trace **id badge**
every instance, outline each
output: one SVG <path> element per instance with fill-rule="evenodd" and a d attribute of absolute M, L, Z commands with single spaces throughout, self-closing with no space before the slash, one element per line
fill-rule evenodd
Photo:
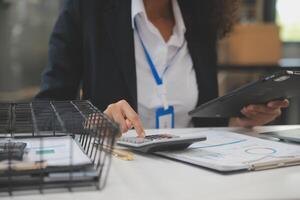
<path fill-rule="evenodd" d="M 165 129 L 172 128 L 176 127 L 174 125 L 174 107 L 172 106 L 168 106 L 170 107 L 166 110 L 162 107 L 157 109 L 156 112 L 156 128 L 159 129 Z"/>

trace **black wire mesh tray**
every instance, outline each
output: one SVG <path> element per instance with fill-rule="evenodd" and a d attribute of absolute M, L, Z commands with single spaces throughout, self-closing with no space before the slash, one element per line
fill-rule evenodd
<path fill-rule="evenodd" d="M 100 189 L 104 188 L 106 182 L 111 160 L 111 154 L 115 141 L 115 139 L 119 132 L 118 126 L 102 113 L 88 101 L 38 101 L 29 103 L 0 103 L 0 193 L 5 194 L 12 195 L 16 192 L 27 190 L 36 190 L 43 194 L 48 189 L 64 189 L 72 191 L 77 188 L 87 187 L 91 188 Z"/>

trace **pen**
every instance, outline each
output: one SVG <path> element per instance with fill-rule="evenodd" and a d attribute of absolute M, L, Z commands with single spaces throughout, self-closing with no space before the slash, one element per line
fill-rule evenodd
<path fill-rule="evenodd" d="M 24 162 L 11 164 L 10 167 L 8 163 L 2 164 L 0 166 L 0 171 L 12 170 L 17 171 L 23 171 L 36 170 L 45 169 L 47 166 L 47 162 L 45 161 L 40 161 L 36 162 Z"/>

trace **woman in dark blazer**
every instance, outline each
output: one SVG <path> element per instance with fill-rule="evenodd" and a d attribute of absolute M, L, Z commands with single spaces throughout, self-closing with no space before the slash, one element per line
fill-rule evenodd
<path fill-rule="evenodd" d="M 136 38 L 132 13 L 132 5 L 134 0 L 67 0 L 52 33 L 49 46 L 49 63 L 43 74 L 41 90 L 36 99 L 65 100 L 78 99 L 80 88 L 82 89 L 82 99 L 88 99 L 101 110 L 102 110 L 118 123 L 119 123 L 123 133 L 133 126 L 141 137 L 144 133 L 142 123 L 137 113 L 138 109 L 137 79 L 135 43 Z M 230 31 L 234 21 L 234 16 L 237 5 L 237 0 L 177 0 L 186 30 L 184 34 L 189 54 L 193 65 L 198 91 L 197 106 L 217 97 L 218 93 L 216 61 L 217 61 L 216 46 L 216 41 Z M 281 101 L 277 102 L 271 102 L 267 105 L 252 105 L 242 110 L 244 117 L 231 119 L 193 119 L 193 126 L 252 126 L 265 124 L 273 120 L 280 115 L 282 107 L 288 107 L 288 101 Z M 144 5 L 147 20 L 157 29 L 166 42 L 171 38 L 176 19 L 172 5 L 175 0 L 135 0 Z"/>

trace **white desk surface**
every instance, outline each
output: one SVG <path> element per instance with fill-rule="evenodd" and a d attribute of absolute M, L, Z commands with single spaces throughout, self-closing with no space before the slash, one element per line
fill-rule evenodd
<path fill-rule="evenodd" d="M 284 168 L 255 172 L 251 172 L 226 175 L 221 174 L 201 168 L 154 156 L 149 156 L 135 155 L 135 161 L 125 161 L 114 158 L 112 164 L 107 184 L 103 191 L 64 193 L 41 195 L 31 195 L 8 197 L 1 197 L 1 199 L 26 199 L 35 200 L 39 199 L 52 200 L 111 200 L 157 200 L 161 199 L 172 200 L 178 200 L 201 199 L 205 200 L 212 199 L 239 199 L 252 200 L 256 199 L 263 200 L 267 200 L 300 199 L 300 166 Z M 260 132 L 273 130 L 284 129 L 300 128 L 300 126 L 271 126 L 269 127 L 258 127 L 251 131 L 240 129 L 236 129 L 235 131 L 252 135 L 255 135 Z M 223 130 L 232 130 L 225 127 Z M 205 131 L 205 129 L 197 129 L 200 131 Z"/>

